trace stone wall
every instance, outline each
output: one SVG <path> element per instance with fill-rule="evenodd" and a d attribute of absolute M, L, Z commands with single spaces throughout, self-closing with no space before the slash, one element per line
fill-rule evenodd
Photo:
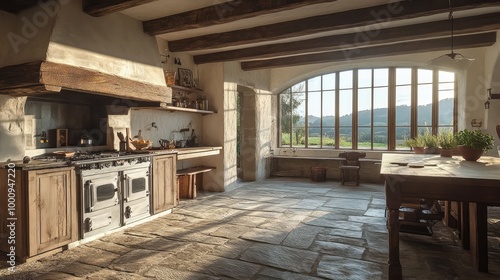
<path fill-rule="evenodd" d="M 22 159 L 25 153 L 24 118 L 24 109 L 26 98 L 24 97 L 12 97 L 0 95 L 0 163 L 9 160 L 18 160 Z"/>

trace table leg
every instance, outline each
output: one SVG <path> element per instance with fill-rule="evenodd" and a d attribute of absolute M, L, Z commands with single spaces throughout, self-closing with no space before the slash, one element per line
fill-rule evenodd
<path fill-rule="evenodd" d="M 488 251 L 487 228 L 487 208 L 486 204 L 478 203 L 469 203 L 470 225 L 470 248 L 472 256 L 473 262 L 478 271 L 483 272 L 488 272 Z"/>
<path fill-rule="evenodd" d="M 460 205 L 461 205 L 460 209 L 461 213 L 460 215 L 461 219 L 460 226 L 461 238 L 463 249 L 468 250 L 470 250 L 470 243 L 471 239 L 470 234 L 470 220 L 469 207 L 469 203 L 465 202 L 461 202 Z"/>
<path fill-rule="evenodd" d="M 389 258 L 388 265 L 389 279 L 392 280 L 398 279 L 402 279 L 402 269 L 399 256 L 399 231 L 400 227 L 399 218 L 399 209 L 401 205 L 401 188 L 400 183 L 388 180 L 386 180 L 385 188 L 386 194 L 386 204 L 388 211 L 388 224 L 389 246 Z"/>

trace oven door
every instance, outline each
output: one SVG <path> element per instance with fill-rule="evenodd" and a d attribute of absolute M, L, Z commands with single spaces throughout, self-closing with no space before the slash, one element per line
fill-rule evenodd
<path fill-rule="evenodd" d="M 118 205 L 119 201 L 119 190 L 118 186 L 119 178 L 119 174 L 116 172 L 97 174 L 89 176 L 85 176 L 83 179 L 83 195 L 84 209 L 85 213 L 89 213 L 97 211 Z"/>
<path fill-rule="evenodd" d="M 124 185 L 123 198 L 125 202 L 133 201 L 139 199 L 143 199 L 147 198 L 149 201 L 149 167 L 140 168 L 129 170 L 124 171 Z"/>

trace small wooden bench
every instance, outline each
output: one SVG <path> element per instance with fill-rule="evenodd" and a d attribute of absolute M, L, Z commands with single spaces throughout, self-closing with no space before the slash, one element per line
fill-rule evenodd
<path fill-rule="evenodd" d="M 197 194 L 196 195 L 197 189 L 202 187 L 203 177 L 203 173 L 208 172 L 215 169 L 215 167 L 199 166 L 195 167 L 177 170 L 177 178 L 178 192 L 179 198 L 185 198 L 192 199 L 196 198 Z"/>

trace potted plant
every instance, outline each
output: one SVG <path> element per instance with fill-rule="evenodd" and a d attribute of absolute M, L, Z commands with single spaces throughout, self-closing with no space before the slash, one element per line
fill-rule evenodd
<path fill-rule="evenodd" d="M 419 135 L 417 137 L 408 139 L 406 138 L 405 137 L 404 144 L 404 145 L 413 149 L 416 155 L 417 154 L 423 154 L 424 152 L 423 136 Z"/>
<path fill-rule="evenodd" d="M 447 130 L 443 129 L 439 135 L 437 136 L 438 140 L 438 143 L 441 149 L 439 154 L 443 157 L 450 157 L 453 155 L 452 150 L 455 146 L 455 141 L 453 132 L 451 130 Z"/>
<path fill-rule="evenodd" d="M 493 148 L 494 138 L 490 134 L 484 133 L 479 130 L 469 130 L 465 129 L 458 132 L 455 137 L 456 144 L 461 146 L 460 148 L 463 158 L 468 161 L 475 161 L 479 159 L 485 152 Z"/>
<path fill-rule="evenodd" d="M 438 139 L 436 136 L 431 134 L 429 130 L 426 130 L 423 136 L 423 140 L 422 140 L 425 147 L 424 149 L 424 153 L 427 154 L 439 154 Z"/>

